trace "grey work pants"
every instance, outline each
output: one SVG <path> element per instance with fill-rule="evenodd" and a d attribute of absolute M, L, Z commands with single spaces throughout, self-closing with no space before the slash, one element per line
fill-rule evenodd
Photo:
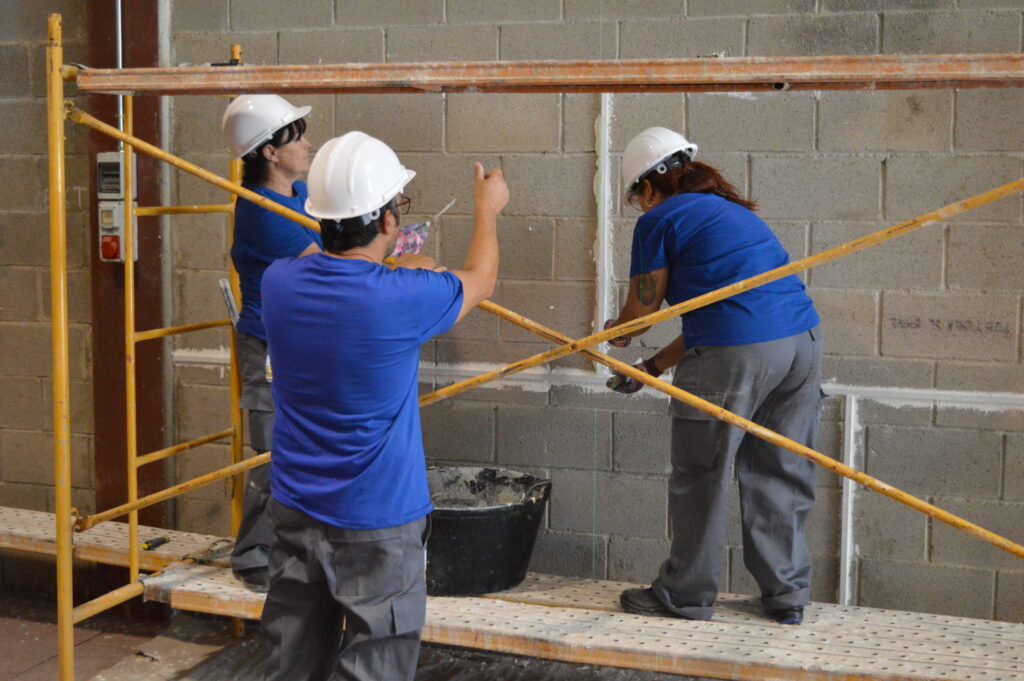
<path fill-rule="evenodd" d="M 238 333 L 237 342 L 237 353 L 242 381 L 242 394 L 241 405 L 247 412 L 251 447 L 259 454 L 270 450 L 275 418 L 275 413 L 270 384 L 266 377 L 267 343 L 257 337 Z M 270 496 L 270 464 L 264 464 L 248 472 L 244 489 L 243 514 L 231 559 L 232 568 L 236 571 L 267 568 L 269 549 L 273 535 L 266 509 Z"/>
<path fill-rule="evenodd" d="M 672 469 L 669 485 L 669 504 L 673 530 L 671 550 L 652 586 L 656 596 L 671 610 L 690 619 L 710 619 L 717 595 L 722 567 L 727 500 L 734 461 L 740 496 L 744 563 L 760 587 L 763 605 L 770 610 L 804 605 L 809 601 L 811 565 L 803 528 L 814 501 L 815 464 L 677 401 L 672 401 Z M 817 328 L 788 338 L 742 346 L 701 346 L 689 348 L 677 367 L 673 382 L 676 386 L 798 442 L 814 448 L 820 415 L 820 335 Z"/>
<path fill-rule="evenodd" d="M 267 507 L 275 532 L 270 558 L 270 585 L 262 615 L 262 633 L 270 648 L 265 681 L 411 681 L 415 673 L 426 606 L 425 551 L 430 519 L 424 517 L 397 527 L 374 530 L 351 530 L 330 526 L 272 499 Z"/>

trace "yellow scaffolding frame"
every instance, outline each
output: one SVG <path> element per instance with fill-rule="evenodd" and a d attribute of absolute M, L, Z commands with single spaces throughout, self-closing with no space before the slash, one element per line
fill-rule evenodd
<path fill-rule="evenodd" d="M 73 624 L 141 594 L 137 510 L 218 480 L 232 477 L 232 527 L 236 532 L 241 517 L 242 472 L 269 461 L 270 452 L 242 461 L 242 416 L 239 404 L 240 380 L 234 346 L 234 329 L 227 319 L 141 331 L 135 331 L 133 218 L 137 216 L 214 213 L 233 214 L 238 195 L 319 232 L 317 222 L 241 187 L 241 162 L 232 162 L 227 180 L 133 136 L 132 96 L 126 96 L 124 132 L 99 121 L 64 99 L 63 80 L 76 80 L 80 70 L 63 64 L 61 16 L 51 13 L 48 26 L 47 67 L 47 104 L 52 312 L 55 511 L 57 555 L 58 649 L 61 681 L 73 681 Z M 128 496 L 127 503 L 81 518 L 71 505 L 66 232 L 64 122 L 65 118 L 124 142 L 125 150 L 125 324 Z M 1024 178 L 803 259 L 575 341 L 487 300 L 479 307 L 560 345 L 547 351 L 422 396 L 419 404 L 426 405 L 534 366 L 578 352 L 685 403 L 799 455 L 1019 557 L 1024 557 L 1023 547 L 911 495 L 597 351 L 591 348 L 619 335 L 636 331 L 761 285 L 838 258 L 1024 190 Z M 134 356 L 137 343 L 225 325 L 231 329 L 231 428 L 142 455 L 137 452 Z M 73 533 L 125 514 L 129 519 L 129 583 L 76 607 L 72 597 Z M 132 207 L 132 149 L 154 157 L 232 193 L 228 204 Z M 227 437 L 231 440 L 231 465 L 139 499 L 136 473 L 139 467 Z M 924 80 L 913 65 L 943 63 L 940 55 L 908 58 L 906 79 L 888 82 L 888 87 L 1024 86 L 1024 61 L 1014 55 L 980 55 L 994 63 L 993 57 L 1003 57 L 999 71 L 959 72 L 955 78 Z M 844 75 L 813 71 L 804 83 L 815 89 L 861 87 L 864 73 L 875 74 L 867 56 L 863 72 L 857 72 L 857 58 L 843 58 Z M 728 89 L 767 89 L 774 82 L 769 71 L 757 83 L 734 77 Z M 530 73 L 514 83 L 491 82 L 490 91 L 530 91 Z M 540 87 L 552 92 L 579 89 L 561 75 L 549 76 Z M 688 82 L 659 80 L 658 89 L 708 90 L 692 77 Z M 639 90 L 650 74 L 633 74 L 614 88 Z M 231 282 L 234 295 L 239 298 L 237 273 L 231 268 Z M 240 47 L 232 46 L 233 63 L 240 63 Z M 229 92 L 222 84 L 204 92 Z M 302 91 L 294 82 L 280 91 Z M 363 83 L 349 88 L 379 91 Z M 293 75 L 311 67 L 275 67 L 294 70 Z M 199 90 L 182 89 L 181 94 L 200 94 Z M 608 70 L 629 63 L 609 62 Z M 346 88 L 333 83 L 331 87 L 343 92 Z M 350 66 L 358 76 L 359 65 Z"/>

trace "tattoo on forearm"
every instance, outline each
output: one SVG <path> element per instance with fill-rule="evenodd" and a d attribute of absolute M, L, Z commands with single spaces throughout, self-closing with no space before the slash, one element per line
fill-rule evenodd
<path fill-rule="evenodd" d="M 653 303 L 655 299 L 656 287 L 656 277 L 651 273 L 644 273 L 638 276 L 637 283 L 637 297 L 640 303 L 645 305 L 649 305 Z"/>

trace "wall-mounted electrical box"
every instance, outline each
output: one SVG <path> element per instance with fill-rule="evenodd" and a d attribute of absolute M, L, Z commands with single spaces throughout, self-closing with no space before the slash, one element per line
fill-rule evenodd
<path fill-rule="evenodd" d="M 106 262 L 124 262 L 125 216 L 123 181 L 123 151 L 97 153 L 97 193 L 99 201 L 98 229 L 99 249 L 99 260 Z M 134 260 L 138 260 L 138 240 L 137 219 L 133 219 L 132 223 L 134 251 Z M 133 207 L 137 197 L 137 167 L 133 154 Z"/>

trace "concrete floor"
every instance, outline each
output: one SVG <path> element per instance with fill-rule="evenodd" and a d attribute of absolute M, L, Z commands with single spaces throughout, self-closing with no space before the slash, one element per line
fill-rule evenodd
<path fill-rule="evenodd" d="M 266 653 L 256 625 L 250 623 L 247 635 L 241 639 L 231 638 L 229 620 L 178 612 L 170 623 L 126 617 L 114 611 L 89 619 L 75 629 L 75 679 L 95 681 L 261 681 Z M 556 662 L 423 645 L 416 681 L 474 681 L 483 678 L 501 681 L 684 681 L 687 677 Z M 59 677 L 56 653 L 56 617 L 54 601 L 45 596 L 30 596 L 0 590 L 0 637 L 3 653 L 0 663 L 0 681 L 53 681 Z"/>
<path fill-rule="evenodd" d="M 0 639 L 3 643 L 0 664 L 0 681 L 53 681 L 58 678 L 56 619 L 55 603 L 47 597 L 33 597 L 5 590 L 0 592 Z M 135 647 L 151 639 L 166 627 L 165 623 L 158 621 L 148 621 L 125 617 L 114 611 L 90 619 L 75 628 L 75 679 L 91 679 L 98 673 L 124 657 L 135 653 Z"/>

